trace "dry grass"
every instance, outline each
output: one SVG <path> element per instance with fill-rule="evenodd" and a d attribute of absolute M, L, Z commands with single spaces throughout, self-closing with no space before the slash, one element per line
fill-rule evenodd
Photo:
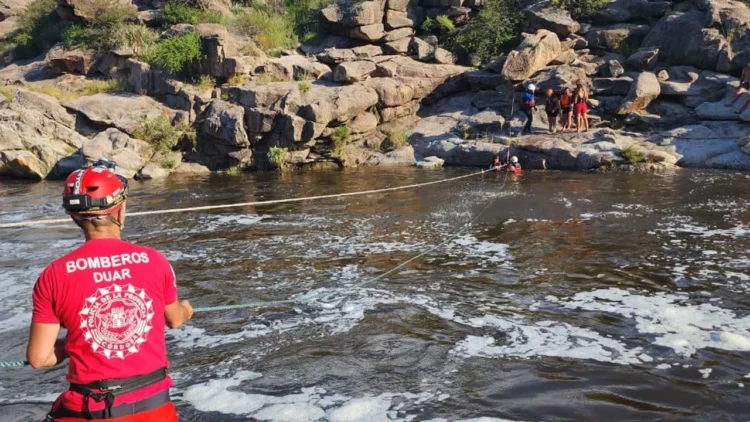
<path fill-rule="evenodd" d="M 86 80 L 83 85 L 75 87 L 61 87 L 57 85 L 49 84 L 44 84 L 24 85 L 23 88 L 53 97 L 63 103 L 71 101 L 84 96 L 90 96 L 101 93 L 111 93 L 127 91 L 128 87 L 127 83 L 122 80 L 111 79 L 109 80 Z"/>

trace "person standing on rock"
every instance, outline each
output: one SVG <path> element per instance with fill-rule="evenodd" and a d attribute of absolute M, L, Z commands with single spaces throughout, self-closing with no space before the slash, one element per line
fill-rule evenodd
<path fill-rule="evenodd" d="M 523 129 L 522 134 L 531 134 L 531 129 L 533 121 L 533 112 L 536 106 L 535 101 L 535 96 L 536 86 L 532 83 L 527 85 L 526 91 L 523 96 L 522 112 L 526 115 L 527 120 Z"/>
<path fill-rule="evenodd" d="M 562 114 L 562 130 L 568 130 L 572 128 L 573 120 L 572 122 L 573 112 L 573 94 L 570 88 L 566 87 L 560 97 L 560 103 Z"/>
<path fill-rule="evenodd" d="M 85 243 L 74 251 L 53 262 L 44 269 L 33 290 L 33 312 L 26 357 L 33 368 L 53 367 L 70 358 L 67 376 L 70 386 L 54 403 L 45 421 L 67 422 L 108 420 L 114 422 L 179 421 L 169 393 L 172 382 L 166 371 L 168 365 L 165 340 L 165 325 L 175 329 L 192 317 L 193 309 L 188 301 L 178 302 L 175 275 L 167 259 L 155 250 L 121 241 L 121 231 L 125 218 L 125 202 L 128 196 L 128 181 L 114 173 L 114 163 L 102 159 L 90 167 L 73 172 L 64 184 L 63 207 L 85 235 Z M 57 339 L 61 327 L 68 329 L 64 339 Z"/>
<path fill-rule="evenodd" d="M 579 134 L 582 130 L 586 133 L 589 129 L 587 112 L 588 112 L 588 93 L 585 87 L 580 83 L 576 88 L 574 95 L 574 100 L 575 110 L 577 117 L 577 131 Z"/>
<path fill-rule="evenodd" d="M 732 107 L 742 96 L 744 94 L 750 91 L 750 63 L 745 67 L 743 68 L 740 79 L 740 85 L 736 91 L 731 101 L 725 104 L 728 107 Z M 736 112 L 741 113 L 750 105 L 750 95 Z"/>
<path fill-rule="evenodd" d="M 549 88 L 546 92 L 546 98 L 545 111 L 548 119 L 549 131 L 553 134 L 557 132 L 556 126 L 558 117 L 560 113 L 561 107 L 560 99 L 553 89 Z"/>

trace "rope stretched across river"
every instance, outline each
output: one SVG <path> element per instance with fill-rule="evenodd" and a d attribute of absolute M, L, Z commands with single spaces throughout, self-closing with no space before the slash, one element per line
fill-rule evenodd
<path fill-rule="evenodd" d="M 167 214 L 171 213 L 218 209 L 254 205 L 262 205 L 341 197 L 360 195 L 407 189 L 457 180 L 485 173 L 485 170 L 470 174 L 442 180 L 389 188 L 340 194 L 325 195 L 310 197 L 222 205 L 150 211 L 129 214 L 129 216 L 140 215 Z M 476 216 L 459 230 L 442 242 L 384 272 L 377 276 L 363 282 L 360 287 L 377 281 L 447 244 L 459 236 L 468 228 L 477 221 L 494 201 L 487 201 L 487 203 Z M 204 307 L 193 308 L 195 313 L 213 312 L 255 308 L 264 308 L 280 306 L 298 302 L 298 299 L 290 299 L 286 300 L 262 302 L 250 302 L 241 304 Z M 29 226 L 31 225 L 56 223 L 69 221 L 69 219 L 58 219 L 56 220 L 40 220 L 0 225 L 0 228 Z M 24 367 L 29 365 L 29 361 L 4 361 L 0 363 L 0 368 Z M 507 170 L 500 190 L 504 188 L 507 182 L 509 172 Z M 305 295 L 306 300 L 311 300 L 324 294 Z"/>
<path fill-rule="evenodd" d="M 285 199 L 214 205 L 180 208 L 157 210 L 134 212 L 128 212 L 127 217 L 169 214 L 188 212 L 216 210 L 221 209 L 268 205 L 299 202 L 365 195 L 403 190 L 444 183 L 475 176 L 485 172 L 481 171 L 469 174 L 446 179 L 415 184 L 386 188 L 344 193 Z M 11 228 L 24 227 L 38 225 L 63 223 L 70 222 L 70 218 L 55 219 L 34 220 L 10 223 L 4 223 L 0 224 L 0 228 Z"/>

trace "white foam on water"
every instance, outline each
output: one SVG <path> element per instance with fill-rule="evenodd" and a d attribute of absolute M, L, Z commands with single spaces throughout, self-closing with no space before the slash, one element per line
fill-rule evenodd
<path fill-rule="evenodd" d="M 602 336 L 591 330 L 555 321 L 542 321 L 534 323 L 525 322 L 519 317 L 504 318 L 495 316 L 484 316 L 467 321 L 469 325 L 479 328 L 493 328 L 500 331 L 499 335 L 469 336 L 454 347 L 450 353 L 463 357 L 513 357 L 527 359 L 542 356 L 601 361 L 622 364 L 638 364 L 651 358 L 646 355 L 641 360 L 642 350 L 639 346 L 630 350 L 622 342 Z"/>
<path fill-rule="evenodd" d="M 630 213 L 621 211 L 609 211 L 605 212 L 589 213 L 584 213 L 579 216 L 582 219 L 588 220 L 593 219 L 618 218 L 626 218 L 632 216 Z"/>
<path fill-rule="evenodd" d="M 409 407 L 417 407 L 429 401 L 445 396 L 439 392 L 405 393 L 385 393 L 354 398 L 336 394 L 328 394 L 326 390 L 318 387 L 302 388 L 299 393 L 282 396 L 248 393 L 237 390 L 243 382 L 259 378 L 261 374 L 248 371 L 241 371 L 228 378 L 214 379 L 188 387 L 180 394 L 175 394 L 175 398 L 188 403 L 198 410 L 204 412 L 218 412 L 226 414 L 246 415 L 256 420 L 268 420 L 284 422 L 296 422 L 317 421 L 322 419 L 332 422 L 365 421 L 372 422 L 409 421 L 414 417 L 409 415 Z"/>
<path fill-rule="evenodd" d="M 658 293 L 648 296 L 633 294 L 625 290 L 613 288 L 578 293 L 563 304 L 566 308 L 617 314 L 635 320 L 635 327 L 640 333 L 654 335 L 653 344 L 669 348 L 675 352 L 687 357 L 699 349 L 710 347 L 727 350 L 742 351 L 750 351 L 750 317 L 739 317 L 731 311 L 718 307 L 712 303 L 703 303 L 695 305 L 687 303 L 690 298 L 685 294 L 676 294 Z"/>
<path fill-rule="evenodd" d="M 60 393 L 48 393 L 40 395 L 30 396 L 24 396 L 18 395 L 11 397 L 4 397 L 0 398 L 0 403 L 6 404 L 23 403 L 49 403 L 51 404 L 59 397 Z"/>
<path fill-rule="evenodd" d="M 703 379 L 707 379 L 710 375 L 712 373 L 712 369 L 710 368 L 707 368 L 703 369 L 699 369 L 698 372 L 701 373 Z"/>
<path fill-rule="evenodd" d="M 523 421 L 518 421 L 506 419 L 491 417 L 480 417 L 476 418 L 464 419 L 456 420 L 452 420 L 452 422 L 521 422 Z M 449 419 L 440 418 L 432 419 L 424 422 L 449 422 Z"/>

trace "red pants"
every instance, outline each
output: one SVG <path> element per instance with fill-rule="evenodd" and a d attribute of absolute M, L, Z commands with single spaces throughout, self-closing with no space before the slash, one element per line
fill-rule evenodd
<path fill-rule="evenodd" d="M 155 421 L 162 422 L 178 422 L 178 416 L 174 404 L 169 402 L 156 409 L 132 415 L 109 419 L 96 419 L 90 420 L 75 418 L 67 418 L 55 419 L 55 422 L 95 422 L 99 421 L 114 422 L 151 422 Z"/>

